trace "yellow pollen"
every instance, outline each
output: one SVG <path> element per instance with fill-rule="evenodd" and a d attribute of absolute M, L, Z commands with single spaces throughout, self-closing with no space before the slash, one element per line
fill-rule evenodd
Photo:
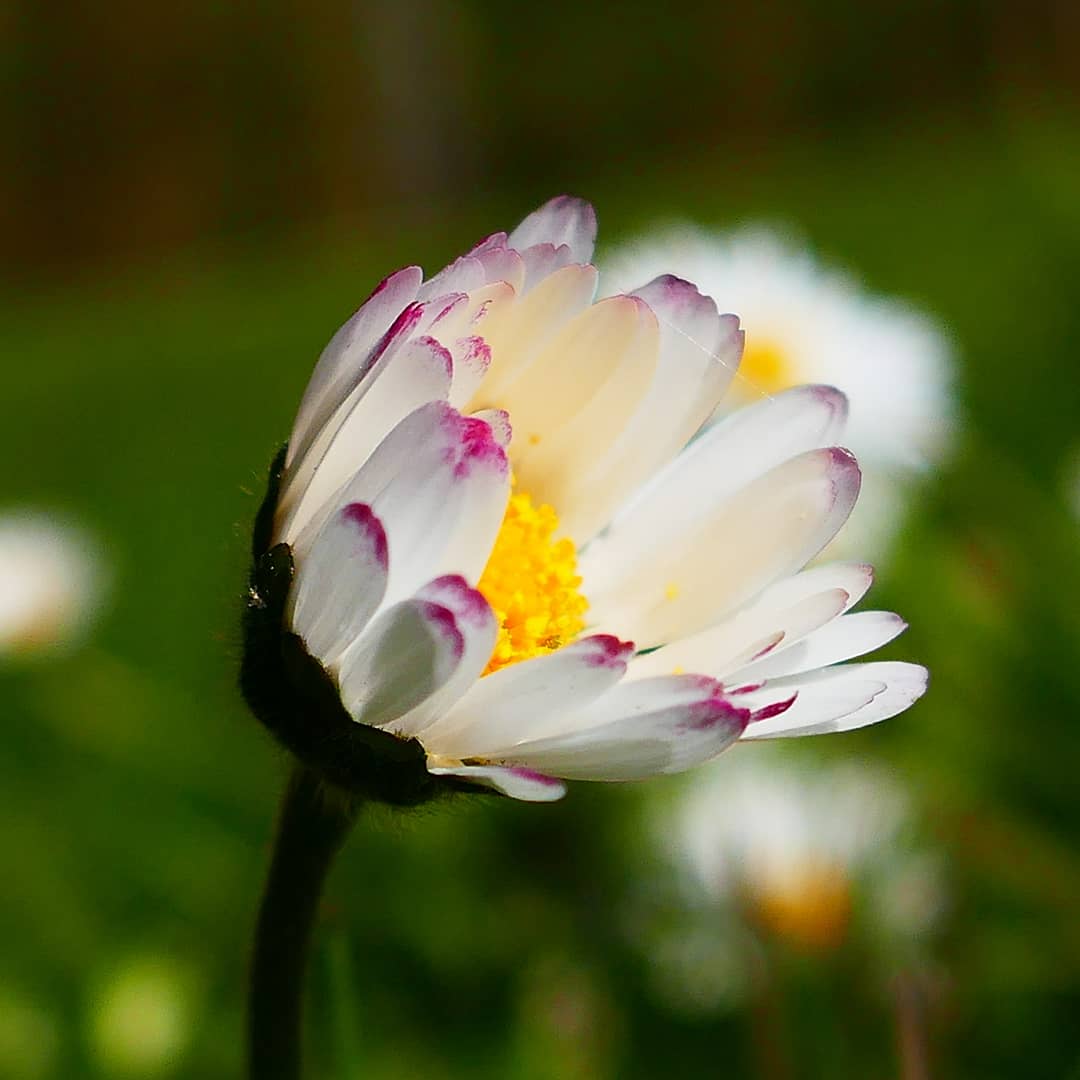
<path fill-rule="evenodd" d="M 527 493 L 513 493 L 486 567 L 477 586 L 491 606 L 499 623 L 499 634 L 484 676 L 513 663 L 553 651 L 576 637 L 585 628 L 584 615 L 589 603 L 579 591 L 582 579 L 577 573 L 575 545 L 568 539 L 553 539 L 559 523 L 555 511 L 548 504 L 535 505 Z"/>
<path fill-rule="evenodd" d="M 665 586 L 664 595 L 665 599 L 669 601 L 675 600 L 680 594 L 680 589 L 676 582 L 670 582 Z"/>
<path fill-rule="evenodd" d="M 741 384 L 743 394 L 754 396 L 762 392 L 773 395 L 797 382 L 795 369 L 785 349 L 768 340 L 754 340 L 749 333 L 738 371 L 739 377 L 735 381 L 737 387 Z"/>

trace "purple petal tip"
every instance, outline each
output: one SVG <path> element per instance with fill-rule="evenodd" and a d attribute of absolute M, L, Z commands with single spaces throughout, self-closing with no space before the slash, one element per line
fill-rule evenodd
<path fill-rule="evenodd" d="M 585 655 L 585 661 L 588 666 L 616 669 L 624 668 L 635 650 L 634 642 L 625 642 L 613 635 L 601 634 L 586 639 L 581 643 L 589 645 L 589 650 Z"/>
<path fill-rule="evenodd" d="M 366 550 L 373 556 L 380 567 L 384 570 L 388 568 L 388 545 L 384 527 L 369 505 L 356 501 L 344 507 L 341 512 L 342 519 L 356 528 L 366 542 Z"/>

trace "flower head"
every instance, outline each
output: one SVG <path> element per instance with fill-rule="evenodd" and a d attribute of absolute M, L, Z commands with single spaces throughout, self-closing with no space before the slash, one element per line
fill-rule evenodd
<path fill-rule="evenodd" d="M 856 547 L 861 557 L 883 552 L 903 517 L 904 504 L 919 471 L 943 459 L 949 449 L 953 408 L 951 390 L 952 354 L 943 332 L 925 315 L 905 305 L 866 293 L 850 277 L 819 264 L 809 252 L 760 227 L 716 235 L 687 225 L 647 234 L 615 251 L 605 265 L 605 280 L 619 285 L 670 269 L 688 276 L 704 290 L 736 308 L 749 332 L 739 373 L 720 410 L 725 411 L 804 382 L 837 385 L 850 399 L 852 407 L 847 437 L 868 474 L 862 497 L 841 546 Z"/>
<path fill-rule="evenodd" d="M 727 761 L 702 771 L 687 787 L 673 814 L 665 815 L 657 832 L 666 853 L 674 856 L 696 885 L 716 902 L 737 903 L 762 930 L 801 950 L 820 951 L 836 947 L 844 938 L 859 905 L 879 930 L 900 941 L 910 941 L 930 930 L 943 906 L 939 866 L 928 853 L 913 848 L 908 833 L 915 814 L 899 781 L 883 769 L 858 761 L 824 765 L 766 754 L 744 761 Z"/>
<path fill-rule="evenodd" d="M 881 613 L 845 614 L 870 586 L 870 568 L 852 563 L 803 569 L 840 528 L 856 500 L 860 472 L 850 453 L 834 445 L 847 411 L 843 394 L 824 386 L 801 387 L 741 410 L 684 449 L 716 407 L 735 373 L 744 342 L 738 321 L 683 279 L 663 275 L 632 291 L 595 302 L 594 215 L 588 204 L 564 196 L 547 203 L 509 234 L 495 233 L 427 282 L 416 266 L 391 274 L 331 341 L 313 373 L 256 532 L 244 684 L 253 708 L 287 745 L 343 785 L 374 782 L 384 798 L 389 759 L 416 800 L 440 784 L 487 786 L 530 801 L 558 798 L 565 779 L 627 780 L 684 769 L 718 754 L 735 740 L 845 730 L 886 718 L 907 707 L 925 689 L 925 669 L 900 662 L 832 666 L 877 647 L 904 628 L 897 616 Z M 283 632 L 284 662 L 261 660 Z"/>
<path fill-rule="evenodd" d="M 42 654 L 61 649 L 77 640 L 94 614 L 102 592 L 101 562 L 92 542 L 81 530 L 41 512 L 17 511 L 0 516 L 0 656 Z"/>

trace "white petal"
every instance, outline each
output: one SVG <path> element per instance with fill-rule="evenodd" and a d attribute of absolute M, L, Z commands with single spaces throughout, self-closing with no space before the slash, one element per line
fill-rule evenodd
<path fill-rule="evenodd" d="M 687 402 L 694 422 L 692 431 L 696 431 L 713 411 L 705 412 L 708 400 L 718 402 L 736 373 L 746 335 L 740 330 L 738 317 L 730 314 L 719 315 L 715 300 L 703 294 L 692 284 L 671 275 L 663 275 L 633 293 L 646 301 L 657 316 L 661 326 L 661 368 L 669 374 L 694 370 L 705 382 L 699 394 Z"/>
<path fill-rule="evenodd" d="M 496 296 L 483 315 L 478 329 L 491 349 L 491 365 L 468 411 L 495 405 L 500 408 L 499 398 L 504 387 L 532 364 L 540 353 L 567 323 L 590 305 L 596 289 L 597 271 L 591 266 L 570 265 L 552 274 L 524 296 L 510 300 L 504 295 Z"/>
<path fill-rule="evenodd" d="M 486 335 L 489 322 L 498 323 L 492 317 L 511 310 L 519 297 L 511 284 L 499 281 L 469 292 L 460 316 L 456 312 L 449 328 L 454 334 L 468 336 L 477 334 Z M 441 336 L 450 338 L 446 324 L 439 327 Z"/>
<path fill-rule="evenodd" d="M 312 429 L 302 445 L 290 444 L 287 467 L 283 475 L 276 518 L 279 527 L 295 510 L 298 501 L 304 493 L 316 466 L 338 430 L 357 403 L 369 390 L 372 384 L 386 369 L 395 352 L 420 332 L 421 325 L 430 321 L 430 305 L 414 302 L 406 306 L 366 356 L 361 364 L 350 367 L 348 380 L 339 387 L 339 393 L 335 394 L 335 408 Z"/>
<path fill-rule="evenodd" d="M 715 626 L 634 659 L 629 674 L 635 678 L 680 670 L 703 673 L 733 685 L 762 681 L 764 677 L 782 673 L 768 667 L 779 654 L 786 654 L 810 634 L 813 640 L 862 598 L 872 582 L 873 569 L 865 564 L 824 564 L 784 579 L 766 588 L 753 602 Z M 823 659 L 807 667 L 800 666 L 796 652 L 789 673 L 824 666 L 858 654 Z M 880 640 L 863 651 L 869 651 L 885 642 Z"/>
<path fill-rule="evenodd" d="M 582 449 L 558 496 L 558 508 L 565 532 L 582 546 L 609 522 L 618 508 L 674 458 L 716 408 L 737 366 L 744 340 L 736 316 L 720 316 L 713 301 L 682 280 L 665 276 L 633 294 L 645 300 L 658 318 L 660 339 L 658 360 L 650 388 L 616 439 L 590 453 Z"/>
<path fill-rule="evenodd" d="M 570 248 L 574 262 L 587 263 L 591 260 L 596 234 L 596 216 L 592 206 L 583 200 L 568 196 L 560 196 L 550 200 L 525 218 L 509 236 L 509 246 L 520 251 L 533 245 L 547 243 L 557 247 L 565 244 Z"/>
<path fill-rule="evenodd" d="M 786 607 L 755 605 L 718 624 L 690 637 L 679 640 L 635 659 L 631 665 L 630 677 L 637 678 L 671 673 L 677 670 L 704 674 L 727 682 L 732 672 L 739 672 L 732 678 L 740 684 L 757 680 L 742 676 L 742 670 L 759 656 L 771 656 L 776 648 L 789 641 L 797 641 L 811 631 L 823 626 L 840 614 L 848 603 L 848 594 L 839 588 L 805 597 Z"/>
<path fill-rule="evenodd" d="M 503 390 L 500 400 L 510 413 L 517 436 L 510 452 L 520 487 L 539 500 L 564 510 L 582 463 L 599 457 L 617 440 L 648 391 L 657 364 L 659 333 L 655 316 L 643 301 L 628 296 L 602 300 L 566 326 L 529 370 Z"/>
<path fill-rule="evenodd" d="M 464 640 L 454 613 L 447 606 L 415 597 L 391 606 L 375 618 L 362 635 L 346 652 L 341 661 L 341 697 L 346 709 L 356 721 L 373 726 L 387 725 L 407 713 L 445 685 L 461 661 L 464 651 Z"/>
<path fill-rule="evenodd" d="M 386 535 L 382 523 L 367 504 L 353 503 L 341 509 L 329 519 L 314 542 L 309 555 L 299 563 L 290 597 L 289 626 L 303 638 L 309 652 L 332 671 L 343 652 L 359 635 L 380 604 L 386 588 L 388 563 Z"/>
<path fill-rule="evenodd" d="M 289 442 L 287 464 L 291 464 L 311 443 L 318 431 L 358 380 L 372 351 L 406 306 L 414 300 L 422 279 L 422 270 L 414 265 L 394 273 L 379 284 L 369 298 L 337 332 L 324 349 L 310 378 L 295 419 Z"/>
<path fill-rule="evenodd" d="M 762 690 L 737 698 L 758 709 L 770 701 L 783 700 L 797 693 L 795 700 L 789 709 L 769 719 L 751 723 L 743 736 L 745 740 L 829 733 L 851 730 L 886 719 L 908 708 L 925 690 L 928 676 L 925 667 L 901 662 L 881 661 L 868 663 L 844 665 L 790 678 L 770 680 Z"/>
<path fill-rule="evenodd" d="M 434 775 L 459 777 L 469 782 L 497 790 L 510 797 L 521 801 L 538 802 L 558 801 L 566 794 L 566 786 L 559 780 L 524 768 L 470 765 L 459 765 L 448 767 L 429 765 L 427 770 Z"/>
<path fill-rule="evenodd" d="M 752 406 L 741 409 L 713 426 L 656 476 L 612 522 L 609 532 L 590 544 L 583 559 L 591 589 L 623 576 L 625 566 L 638 560 L 666 536 L 687 532 L 724 499 L 780 464 L 808 450 L 827 446 L 846 416 L 846 401 L 840 392 L 828 387 L 798 387 Z"/>
<path fill-rule="evenodd" d="M 784 638 L 783 645 L 762 659 L 739 670 L 731 679 L 741 682 L 755 682 L 803 673 L 836 664 L 871 652 L 890 642 L 906 629 L 906 622 L 893 612 L 868 611 L 842 616 L 815 630 L 802 640 Z"/>
<path fill-rule="evenodd" d="M 521 292 L 525 286 L 527 263 L 522 254 L 508 247 L 506 234 L 495 234 L 476 248 L 472 254 L 482 265 L 487 283 L 504 282 L 512 286 L 516 292 Z"/>
<path fill-rule="evenodd" d="M 472 397 L 489 369 L 491 361 L 491 350 L 484 338 L 478 335 L 471 335 L 456 339 L 449 348 L 453 361 L 453 384 L 449 396 L 450 403 L 458 408 L 462 408 Z"/>
<path fill-rule="evenodd" d="M 889 670 L 880 672 L 887 680 L 886 689 L 875 697 L 873 701 L 854 712 L 840 718 L 824 722 L 812 728 L 790 734 L 821 734 L 853 730 L 889 719 L 906 710 L 926 692 L 930 674 L 924 666 L 901 662 L 879 662 L 881 667 Z"/>
<path fill-rule="evenodd" d="M 579 714 L 569 718 L 565 733 L 496 751 L 490 755 L 495 760 L 570 779 L 631 780 L 661 773 L 679 772 L 718 754 L 738 738 L 749 714 L 724 697 L 718 682 L 699 676 L 673 676 L 619 684 Z"/>
<path fill-rule="evenodd" d="M 470 252 L 458 258 L 423 284 L 418 291 L 418 299 L 427 301 L 446 293 L 466 293 L 487 283 L 487 279 L 483 263 Z"/>
<path fill-rule="evenodd" d="M 774 608 L 787 607 L 809 596 L 834 589 L 841 589 L 849 596 L 845 610 L 850 609 L 863 598 L 873 582 L 873 568 L 865 563 L 834 562 L 820 564 L 777 582 L 764 591 L 753 605 Z"/>
<path fill-rule="evenodd" d="M 521 256 L 525 273 L 521 291 L 528 292 L 548 276 L 565 266 L 572 264 L 576 261 L 570 247 L 564 244 L 558 246 L 548 243 L 536 244 L 521 251 Z"/>
<path fill-rule="evenodd" d="M 505 452 L 484 420 L 464 417 L 446 403 L 434 402 L 421 407 L 394 428 L 336 499 L 335 506 L 359 501 L 370 505 L 387 530 L 389 574 L 385 604 L 411 596 L 426 582 L 445 573 L 459 573 L 473 580 L 482 572 L 504 514 L 509 492 L 509 476 Z M 306 557 L 317 521 L 302 531 L 293 548 L 299 558 Z"/>
<path fill-rule="evenodd" d="M 624 677 L 634 646 L 609 636 L 586 637 L 547 655 L 516 663 L 476 681 L 450 711 L 424 732 L 424 743 L 429 752 L 455 759 L 485 757 L 491 749 L 545 736 L 558 729 L 565 715 L 585 707 Z"/>
<path fill-rule="evenodd" d="M 632 561 L 617 557 L 605 543 L 597 555 L 590 545 L 580 565 L 597 628 L 631 636 L 642 649 L 677 640 L 713 624 L 753 598 L 772 582 L 801 568 L 835 535 L 850 511 L 858 492 L 859 474 L 855 461 L 845 450 L 813 450 L 788 461 L 747 485 L 742 491 L 714 506 L 685 533 L 672 532 L 672 522 L 660 518 L 648 525 L 654 542 L 643 551 L 635 540 L 630 546 L 639 556 Z M 615 570 L 597 561 L 606 557 L 617 562 Z"/>
<path fill-rule="evenodd" d="M 347 402 L 347 411 L 335 431 L 330 424 L 316 441 L 295 476 L 283 493 L 279 512 L 286 515 L 281 535 L 290 543 L 318 511 L 354 474 L 391 430 L 404 418 L 426 402 L 445 399 L 450 391 L 453 368 L 451 354 L 436 339 L 425 335 L 409 341 L 380 358 L 367 381 Z"/>
<path fill-rule="evenodd" d="M 431 724 L 439 720 L 480 676 L 490 657 L 498 634 L 498 623 L 487 601 L 459 575 L 445 575 L 427 584 L 418 594 L 420 598 L 434 603 L 452 612 L 461 641 L 461 653 L 456 667 L 446 682 L 415 707 L 395 719 L 388 727 L 397 734 L 411 736 L 422 734 Z M 427 749 L 432 750 L 425 734 L 424 742 Z"/>

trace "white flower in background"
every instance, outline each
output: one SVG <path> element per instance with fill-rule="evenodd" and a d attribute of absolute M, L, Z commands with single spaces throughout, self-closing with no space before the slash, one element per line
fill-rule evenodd
<path fill-rule="evenodd" d="M 931 929 L 941 913 L 943 902 L 939 861 L 911 844 L 912 807 L 899 782 L 882 768 L 856 761 L 828 765 L 760 752 L 743 760 L 725 759 L 692 778 L 672 814 L 664 815 L 658 840 L 699 889 L 715 901 L 740 905 L 755 924 L 801 949 L 820 950 L 836 947 L 845 937 L 856 906 L 864 904 L 863 917 L 894 940 L 915 940 Z"/>
<path fill-rule="evenodd" d="M 872 582 L 867 565 L 835 564 L 803 569 L 844 524 L 860 486 L 854 457 L 835 446 L 847 412 L 844 395 L 824 387 L 800 387 L 736 412 L 685 449 L 733 379 L 743 343 L 738 321 L 685 281 L 667 275 L 595 304 L 594 213 L 586 203 L 563 197 L 549 202 L 510 234 L 496 233 L 426 283 L 417 266 L 392 274 L 328 344 L 308 385 L 293 428 L 272 537 L 291 546 L 296 569 L 285 618 L 339 687 L 343 707 L 355 721 L 423 744 L 429 772 L 492 787 L 521 799 L 549 800 L 565 791 L 560 779 L 627 780 L 682 770 L 716 755 L 735 741 L 848 730 L 888 718 L 908 707 L 925 689 L 926 670 L 906 663 L 835 664 L 879 647 L 904 629 L 898 616 L 875 612 L 847 615 Z"/>
<path fill-rule="evenodd" d="M 952 355 L 942 331 L 925 315 L 901 303 L 867 294 L 849 276 L 820 266 L 810 254 L 760 226 L 722 234 L 683 225 L 659 230 L 619 247 L 605 263 L 605 275 L 617 288 L 667 270 L 686 276 L 725 307 L 738 312 L 749 332 L 740 370 L 721 409 L 726 410 L 801 383 L 822 383 L 839 387 L 852 402 L 847 438 L 865 471 L 861 501 L 840 543 L 831 550 L 857 550 L 861 557 L 881 558 L 903 520 L 904 509 L 921 472 L 943 460 L 949 448 L 953 409 L 951 386 Z"/>
<path fill-rule="evenodd" d="M 81 636 L 97 609 L 102 593 L 101 563 L 96 548 L 84 532 L 66 522 L 38 512 L 10 511 L 0 514 L 0 656 L 23 655 L 51 651 L 73 643 Z"/>

